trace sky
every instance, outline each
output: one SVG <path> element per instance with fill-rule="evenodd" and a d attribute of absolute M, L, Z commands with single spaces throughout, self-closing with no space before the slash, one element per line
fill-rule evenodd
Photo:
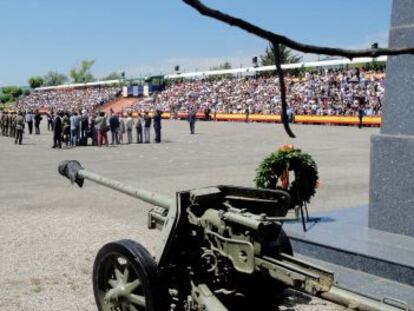
<path fill-rule="evenodd" d="M 204 70 L 228 61 L 235 67 L 250 66 L 252 57 L 262 54 L 267 46 L 267 42 L 243 31 L 203 16 L 179 0 L 0 0 L 0 85 L 27 85 L 28 77 L 46 74 L 50 71 L 58 71 L 66 74 L 84 59 L 96 59 L 92 72 L 99 78 L 111 72 L 126 72 L 127 78 L 173 72 L 175 65 L 179 65 L 182 72 Z M 255 23 L 262 27 L 306 43 L 352 48 L 368 47 L 374 42 L 387 46 L 391 12 L 391 0 L 204 0 L 205 4 Z M 310 60 L 316 56 L 305 55 L 304 60 Z"/>

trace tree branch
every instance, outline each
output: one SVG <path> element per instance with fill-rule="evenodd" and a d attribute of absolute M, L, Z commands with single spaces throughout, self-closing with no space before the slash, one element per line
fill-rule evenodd
<path fill-rule="evenodd" d="M 282 109 L 281 114 L 281 119 L 284 126 L 284 128 L 286 132 L 291 138 L 295 138 L 296 137 L 292 131 L 290 127 L 288 118 L 287 113 L 286 90 L 283 70 L 281 66 L 281 56 L 280 45 L 277 43 L 272 43 L 273 46 L 275 51 L 275 57 L 276 71 L 278 76 L 280 88 L 281 98 L 281 105 Z"/>
<path fill-rule="evenodd" d="M 291 39 L 285 36 L 266 30 L 250 23 L 242 19 L 228 15 L 219 11 L 206 6 L 200 0 L 183 0 L 183 2 L 195 9 L 201 14 L 218 20 L 231 26 L 235 26 L 270 42 L 274 47 L 276 52 L 275 57 L 276 68 L 280 87 L 282 108 L 281 115 L 281 119 L 284 126 L 285 130 L 290 137 L 296 137 L 290 128 L 287 113 L 286 90 L 283 71 L 281 67 L 280 52 L 280 44 L 301 52 L 345 57 L 351 59 L 358 57 L 377 57 L 383 55 L 389 55 L 414 54 L 414 48 L 382 48 L 360 49 L 351 50 L 347 49 L 318 46 L 305 44 Z"/>
<path fill-rule="evenodd" d="M 347 49 L 310 45 L 301 43 L 284 36 L 259 27 L 239 18 L 231 16 L 220 11 L 212 9 L 206 6 L 200 0 L 183 0 L 183 2 L 192 7 L 201 14 L 216 19 L 232 26 L 236 26 L 237 27 L 271 42 L 282 44 L 292 49 L 306 53 L 323 54 L 333 56 L 342 56 L 350 59 L 358 57 L 377 57 L 383 55 L 391 55 L 414 54 L 414 47 L 392 48 L 360 49 L 351 50 Z"/>

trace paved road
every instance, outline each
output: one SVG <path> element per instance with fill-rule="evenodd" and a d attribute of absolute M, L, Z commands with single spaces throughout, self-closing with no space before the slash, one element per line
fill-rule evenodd
<path fill-rule="evenodd" d="M 255 168 L 264 157 L 284 143 L 292 143 L 313 155 L 319 166 L 321 186 L 310 206 L 311 211 L 327 210 L 368 203 L 369 137 L 379 131 L 372 128 L 359 129 L 351 127 L 307 126 L 293 126 L 297 139 L 288 139 L 280 125 L 232 123 L 198 122 L 196 126 L 197 135 L 190 135 L 187 123 L 180 121 L 163 121 L 163 144 L 127 145 L 105 148 L 85 147 L 63 150 L 51 150 L 51 134 L 43 132 L 40 136 L 25 137 L 23 146 L 14 145 L 12 139 L 0 137 L 0 210 L 2 221 L 0 228 L 0 310 L 95 310 L 90 281 L 92 264 L 96 253 L 105 242 L 122 238 L 131 238 L 139 241 L 154 252 L 159 234 L 146 231 L 146 213 L 150 206 L 88 182 L 82 190 L 72 185 L 57 174 L 57 165 L 62 159 L 75 159 L 81 161 L 86 168 L 137 187 L 142 187 L 172 196 L 175 191 L 217 184 L 254 185 Z M 294 303 L 288 310 L 341 310 L 336 307 L 326 306 L 322 302 L 312 301 Z"/>

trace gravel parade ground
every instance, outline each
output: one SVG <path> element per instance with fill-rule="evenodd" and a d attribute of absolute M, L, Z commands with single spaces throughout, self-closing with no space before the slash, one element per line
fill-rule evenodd
<path fill-rule="evenodd" d="M 291 143 L 312 155 L 318 164 L 320 179 L 320 188 L 309 206 L 310 212 L 355 206 L 368 203 L 370 135 L 378 133 L 378 128 L 292 125 L 298 139 L 289 139 L 280 124 L 197 122 L 195 135 L 190 135 L 187 122 L 163 120 L 162 144 L 138 144 L 98 148 L 93 146 L 58 150 L 52 148 L 52 135 L 43 127 L 41 136 L 25 135 L 22 147 L 14 144 L 13 139 L 0 136 L 0 212 L 1 216 L 0 233 L 0 311 L 65 311 L 96 310 L 91 283 L 91 275 L 94 258 L 100 247 L 110 241 L 125 238 L 137 240 L 154 253 L 160 236 L 158 231 L 148 231 L 146 214 L 150 206 L 127 196 L 86 181 L 82 190 L 59 175 L 57 169 L 60 161 L 70 159 L 79 160 L 87 169 L 130 185 L 173 196 L 176 191 L 220 184 L 230 184 L 244 186 L 254 186 L 255 169 L 262 159 L 283 144 Z M 279 310 L 345 310 L 327 302 L 288 292 Z"/>

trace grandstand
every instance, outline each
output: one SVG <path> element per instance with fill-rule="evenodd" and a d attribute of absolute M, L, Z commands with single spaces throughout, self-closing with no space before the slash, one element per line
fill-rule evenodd
<path fill-rule="evenodd" d="M 280 96 L 277 79 L 272 74 L 276 66 L 265 66 L 212 71 L 174 74 L 158 78 L 158 84 L 156 88 L 146 79 L 146 84 L 129 81 L 131 85 L 125 85 L 126 81 L 118 80 L 38 88 L 29 96 L 20 101 L 18 109 L 64 110 L 81 109 L 91 110 L 138 111 L 160 109 L 170 116 L 185 117 L 190 107 L 197 107 L 201 118 L 205 110 L 211 111 L 217 120 L 245 120 L 236 116 L 248 114 L 251 121 L 278 122 L 280 111 Z M 281 67 L 288 71 L 286 78 L 288 89 L 289 113 L 296 116 L 296 122 L 352 124 L 357 122 L 356 116 L 360 105 L 364 106 L 367 124 L 379 125 L 383 101 L 385 74 L 381 71 L 365 70 L 357 67 L 374 62 L 386 62 L 386 56 L 375 59 L 365 58 L 352 60 L 344 59 L 292 64 L 286 64 Z M 161 86 L 163 80 L 167 80 L 167 86 L 164 90 Z M 296 74 L 288 73 L 291 69 L 296 69 Z M 214 76 L 225 77 L 218 79 L 209 79 Z"/>

